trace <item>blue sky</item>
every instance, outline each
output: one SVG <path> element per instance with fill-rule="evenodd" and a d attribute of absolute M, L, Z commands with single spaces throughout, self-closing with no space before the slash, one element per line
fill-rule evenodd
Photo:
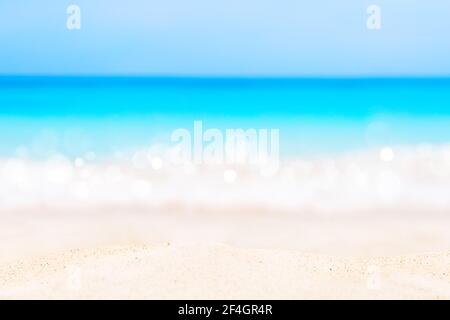
<path fill-rule="evenodd" d="M 407 0 L 344 0 L 188 0 L 38 0 L 1 0 L 0 5 L 0 74 L 51 74 L 160 75 L 329 76 L 450 75 L 450 0 L 413 1 Z M 66 27 L 66 7 L 75 3 L 81 7 L 81 30 L 68 31 Z M 382 30 L 367 30 L 367 7 L 372 4 L 380 5 L 382 12 Z"/>

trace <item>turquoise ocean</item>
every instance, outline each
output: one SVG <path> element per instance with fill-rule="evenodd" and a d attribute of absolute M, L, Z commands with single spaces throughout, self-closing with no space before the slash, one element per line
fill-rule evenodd
<path fill-rule="evenodd" d="M 44 158 L 55 152 L 73 158 L 91 152 L 105 157 L 118 151 L 128 151 L 155 144 L 170 144 L 170 133 L 177 128 L 193 129 L 193 121 L 200 120 L 205 128 L 255 128 L 280 129 L 280 151 L 282 156 L 310 154 L 331 154 L 382 146 L 430 144 L 445 144 L 450 142 L 450 78 L 396 78 L 354 79 L 238 78 L 78 77 L 12 77 L 2 76 L 0 82 L 0 156 L 9 157 L 21 154 L 33 158 Z"/>

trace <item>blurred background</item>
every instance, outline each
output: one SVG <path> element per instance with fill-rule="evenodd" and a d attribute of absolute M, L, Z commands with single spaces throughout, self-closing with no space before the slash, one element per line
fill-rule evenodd
<path fill-rule="evenodd" d="M 355 246 L 374 240 L 378 249 L 416 248 L 450 243 L 444 231 L 445 223 L 423 230 L 421 223 L 404 230 L 405 217 L 447 216 L 450 209 L 450 41 L 450 3 L 445 0 L 422 2 L 376 0 L 319 1 L 269 0 L 190 1 L 106 0 L 88 1 L 24 0 L 0 2 L 0 212 L 13 217 L 28 225 L 32 231 L 4 226 L 5 243 L 33 234 L 40 238 L 50 225 L 34 218 L 38 214 L 51 220 L 55 215 L 89 213 L 88 225 L 99 219 L 98 231 L 106 232 L 105 224 L 115 212 L 119 214 L 117 232 L 127 239 L 146 238 L 149 226 L 162 228 L 151 236 L 170 240 L 180 235 L 187 224 L 193 229 L 185 238 L 204 237 L 222 241 L 246 242 L 277 246 L 283 245 L 321 250 L 338 238 Z M 170 162 L 171 133 L 180 127 L 192 131 L 195 120 L 203 122 L 204 127 L 225 130 L 234 128 L 277 129 L 280 133 L 280 165 L 278 171 L 268 174 L 252 166 L 229 164 L 211 166 L 188 163 L 178 166 Z M 340 230 L 344 221 L 328 229 L 320 222 L 312 227 L 302 219 L 345 217 L 400 217 L 396 228 L 386 229 L 384 224 L 371 234 L 371 222 L 347 234 L 348 226 Z M 181 213 L 232 217 L 228 227 L 214 220 L 200 219 L 191 225 L 188 219 L 178 226 L 167 213 Z M 58 238 L 83 239 L 82 232 L 62 233 L 70 225 L 65 220 L 46 234 Z M 256 224 L 260 216 L 271 217 L 250 232 L 236 227 Z M 380 28 L 369 28 L 370 19 L 378 19 Z M 124 230 L 125 217 L 133 219 L 137 216 Z M 142 212 L 152 223 L 142 223 Z M 376 17 L 370 9 L 374 4 L 378 10 Z M 396 237 L 400 229 L 405 231 L 405 237 Z M 209 227 L 200 230 L 201 221 Z"/>

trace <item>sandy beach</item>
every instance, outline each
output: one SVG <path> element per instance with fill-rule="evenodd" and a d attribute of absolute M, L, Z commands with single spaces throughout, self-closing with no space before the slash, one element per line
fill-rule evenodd
<path fill-rule="evenodd" d="M 312 160 L 302 159 L 284 163 L 276 175 L 269 177 L 247 167 L 171 167 L 163 163 L 159 168 L 135 166 L 123 162 L 89 163 L 79 166 L 62 157 L 43 162 L 11 159 L 1 162 L 0 255 L 0 299 L 55 299 L 106 299 L 110 298 L 139 299 L 343 299 L 347 298 L 450 299 L 450 226 L 448 190 L 448 145 L 431 149 L 399 150 L 386 161 L 376 152 L 352 153 L 333 158 Z"/>
<path fill-rule="evenodd" d="M 148 216 L 138 213 L 121 217 L 119 213 L 109 219 L 91 218 L 86 213 L 83 218 L 72 218 L 51 215 L 35 224 L 27 226 L 19 233 L 8 239 L 6 231 L 14 225 L 1 225 L 3 249 L 7 242 L 9 250 L 2 250 L 0 269 L 0 299 L 7 299 L 188 299 L 450 299 L 450 250 L 449 220 L 445 217 L 400 219 L 303 219 L 286 216 L 282 218 L 265 215 L 246 217 L 238 215 L 207 217 L 200 215 L 165 214 Z"/>
<path fill-rule="evenodd" d="M 2 285 L 1 298 L 52 299 L 238 299 L 428 299 L 449 299 L 450 285 L 449 269 L 450 253 L 386 257 L 368 259 L 359 257 L 348 258 L 302 254 L 296 251 L 241 249 L 221 245 L 180 247 L 160 246 L 115 247 L 86 250 L 74 250 L 34 260 L 7 265 L 1 268 Z"/>

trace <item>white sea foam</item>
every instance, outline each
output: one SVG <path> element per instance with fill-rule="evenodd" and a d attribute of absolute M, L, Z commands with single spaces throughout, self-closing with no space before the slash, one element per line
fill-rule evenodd
<path fill-rule="evenodd" d="M 275 175 L 267 175 L 259 168 L 250 166 L 202 165 L 173 165 L 162 156 L 155 155 L 149 156 L 144 152 L 138 152 L 128 160 L 124 158 L 98 161 L 77 158 L 72 160 L 58 155 L 46 161 L 34 161 L 21 158 L 0 159 L 0 212 L 45 207 L 65 208 L 96 207 L 138 207 L 149 212 L 170 208 L 174 210 L 194 210 L 199 207 L 205 212 L 219 210 L 247 209 L 300 214 L 360 214 L 394 208 L 406 213 L 418 211 L 425 212 L 437 211 L 450 213 L 450 146 L 419 146 L 399 148 L 388 147 L 344 154 L 332 157 L 309 157 L 282 160 L 280 168 Z"/>

